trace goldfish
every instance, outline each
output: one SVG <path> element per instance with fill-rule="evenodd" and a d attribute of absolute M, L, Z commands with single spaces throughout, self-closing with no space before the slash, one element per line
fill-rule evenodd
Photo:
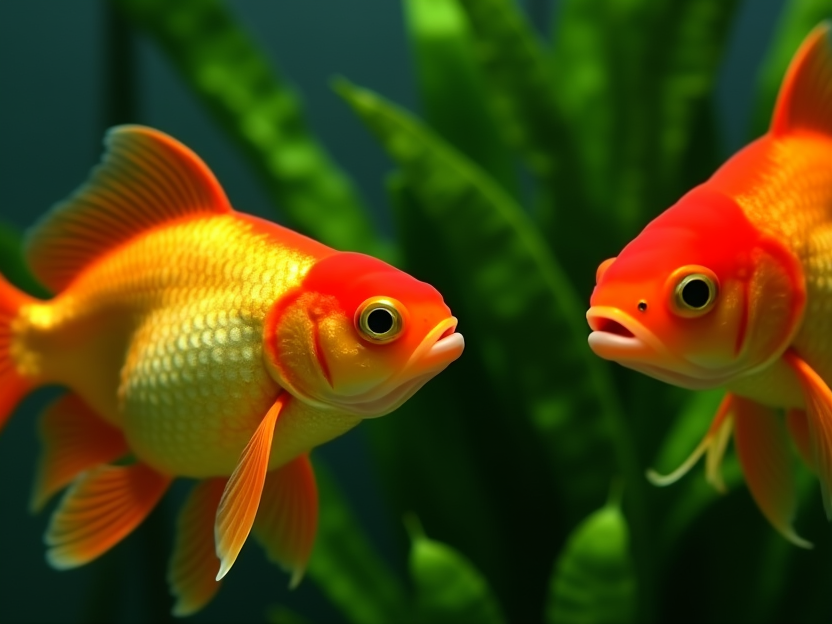
<path fill-rule="evenodd" d="M 590 328 L 589 345 L 596 355 L 668 383 L 692 390 L 723 388 L 727 391 L 704 438 L 680 468 L 667 476 L 649 470 L 648 477 L 657 485 L 668 485 L 680 478 L 705 454 L 707 480 L 720 491 L 726 489 L 719 468 L 731 437 L 749 490 L 764 517 L 788 540 L 801 547 L 812 546 L 793 529 L 797 500 L 791 456 L 791 440 L 805 463 L 818 477 L 826 515 L 832 517 L 832 210 L 832 21 L 818 24 L 797 50 L 783 79 L 768 132 L 733 155 L 708 180 L 692 189 L 645 227 L 617 256 L 599 265 L 587 317 Z"/>
<path fill-rule="evenodd" d="M 0 279 L 0 426 L 4 425 L 19 400 L 38 387 L 57 384 L 67 391 L 45 409 L 38 423 L 42 447 L 31 501 L 35 511 L 66 487 L 46 530 L 47 560 L 57 570 L 87 564 L 116 545 L 143 521 L 177 477 L 196 481 L 178 516 L 168 575 L 176 615 L 194 614 L 211 600 L 252 532 L 271 558 L 291 573 L 290 587 L 299 583 L 312 551 L 318 516 L 318 495 L 309 451 L 355 427 L 361 420 L 389 414 L 462 354 L 465 345 L 454 318 L 438 290 L 376 258 L 353 252 L 339 252 L 280 225 L 234 210 L 216 178 L 199 157 L 172 137 L 148 127 L 129 125 L 112 128 L 106 135 L 104 155 L 85 183 L 28 230 L 23 250 L 32 272 L 55 296 L 47 301 L 33 298 Z"/>

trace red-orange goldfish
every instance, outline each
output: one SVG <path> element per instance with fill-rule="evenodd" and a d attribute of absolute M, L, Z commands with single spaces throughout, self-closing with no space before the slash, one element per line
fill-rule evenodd
<path fill-rule="evenodd" d="M 707 478 L 717 489 L 724 489 L 719 468 L 731 431 L 748 486 L 760 510 L 777 530 L 796 545 L 810 547 L 792 528 L 797 503 L 789 454 L 787 428 L 804 460 L 818 475 L 827 516 L 832 519 L 832 240 L 832 35 L 827 21 L 811 32 L 793 59 L 782 84 L 769 131 L 729 159 L 709 180 L 689 192 L 651 223 L 616 257 L 600 265 L 587 317 L 591 328 L 589 346 L 600 356 L 669 383 L 692 389 L 725 387 L 728 391 L 704 440 L 682 466 L 666 478 L 650 472 L 652 482 L 662 485 L 677 480 L 705 453 Z M 785 426 L 775 408 L 786 409 Z"/>
<path fill-rule="evenodd" d="M 33 273 L 57 295 L 49 301 L 35 300 L 0 280 L 0 426 L 26 392 L 46 384 L 59 384 L 69 391 L 45 410 L 40 425 L 43 449 L 32 499 L 33 509 L 40 509 L 50 496 L 69 485 L 46 531 L 47 560 L 59 570 L 85 564 L 118 543 L 147 516 L 176 477 L 199 479 L 180 513 L 168 576 L 178 616 L 196 612 L 210 600 L 252 530 L 272 558 L 292 572 L 291 585 L 299 582 L 312 550 L 319 505 L 309 451 L 369 418 L 392 412 L 461 354 L 465 345 L 454 318 L 436 289 L 368 255 L 339 252 L 275 224 L 233 210 L 213 174 L 194 153 L 164 133 L 138 126 L 121 126 L 107 133 L 105 155 L 86 183 L 27 233 L 26 255 Z"/>

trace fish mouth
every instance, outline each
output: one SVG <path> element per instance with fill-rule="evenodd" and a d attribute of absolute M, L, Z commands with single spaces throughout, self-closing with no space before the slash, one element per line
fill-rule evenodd
<path fill-rule="evenodd" d="M 588 343 L 593 352 L 601 358 L 617 362 L 621 365 L 664 382 L 685 388 L 696 390 L 708 389 L 723 385 L 733 376 L 723 371 L 708 371 L 672 353 L 659 338 L 643 325 L 629 315 L 616 308 L 608 306 L 593 306 L 588 310 L 586 317 L 592 331 L 588 338 Z"/>
<path fill-rule="evenodd" d="M 365 418 L 376 418 L 392 412 L 412 396 L 428 381 L 443 370 L 460 356 L 464 349 L 464 337 L 456 331 L 458 320 L 454 317 L 449 317 L 433 328 L 414 351 L 403 368 L 396 374 L 375 388 L 359 395 L 337 398 L 337 406 Z"/>

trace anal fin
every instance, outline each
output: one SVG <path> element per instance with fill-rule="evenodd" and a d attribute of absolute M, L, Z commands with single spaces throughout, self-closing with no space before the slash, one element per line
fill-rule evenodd
<path fill-rule="evenodd" d="M 267 471 L 275 424 L 281 411 L 290 398 L 286 392 L 278 397 L 261 422 L 251 439 L 242 452 L 238 465 L 228 481 L 217 511 L 215 529 L 216 551 L 221 563 L 216 579 L 222 579 L 231 568 L 250 532 L 258 509 Z"/>
<path fill-rule="evenodd" d="M 85 564 L 101 555 L 119 542 L 136 528 L 155 506 L 168 487 L 171 479 L 140 463 L 127 466 L 101 466 L 81 475 L 65 494 L 52 518 L 44 539 L 48 546 L 47 559 L 52 566 L 58 569 L 67 569 Z"/>
<path fill-rule="evenodd" d="M 265 549 L 269 558 L 291 572 L 290 588 L 296 587 L 302 578 L 311 553 L 317 528 L 318 512 L 318 497 L 314 471 L 308 455 L 302 455 L 285 465 L 268 473 L 253 531 L 255 536 Z"/>
<path fill-rule="evenodd" d="M 798 378 L 805 398 L 808 429 L 814 468 L 820 481 L 823 500 L 827 518 L 832 519 L 832 391 L 826 383 L 805 361 L 792 351 L 787 351 L 783 356 Z"/>
<path fill-rule="evenodd" d="M 42 414 L 39 425 L 39 432 L 42 448 L 30 505 L 33 512 L 40 510 L 52 495 L 73 481 L 81 472 L 102 464 L 108 463 L 127 453 L 128 447 L 122 433 L 102 420 L 76 394 L 67 394 L 58 399 L 46 408 Z"/>
<path fill-rule="evenodd" d="M 180 617 L 190 615 L 202 609 L 213 597 L 220 587 L 221 581 L 215 580 L 220 566 L 216 556 L 214 538 L 214 520 L 226 483 L 225 478 L 214 478 L 201 481 L 196 484 L 181 510 L 177 521 L 174 551 L 169 565 L 168 580 L 172 592 L 176 598 L 173 614 Z"/>

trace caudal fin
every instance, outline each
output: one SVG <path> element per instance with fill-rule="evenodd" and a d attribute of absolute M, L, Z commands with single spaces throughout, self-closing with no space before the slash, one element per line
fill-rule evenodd
<path fill-rule="evenodd" d="M 17 364 L 14 360 L 11 352 L 13 341 L 13 323 L 21 306 L 30 301 L 30 297 L 17 289 L 9 283 L 0 274 L 0 431 L 19 401 L 33 388 L 31 382 L 19 374 Z"/>
<path fill-rule="evenodd" d="M 780 89 L 771 124 L 770 132 L 776 136 L 800 130 L 820 133 L 832 137 L 832 21 L 826 20 L 814 28 L 801 45 L 792 60 Z"/>

